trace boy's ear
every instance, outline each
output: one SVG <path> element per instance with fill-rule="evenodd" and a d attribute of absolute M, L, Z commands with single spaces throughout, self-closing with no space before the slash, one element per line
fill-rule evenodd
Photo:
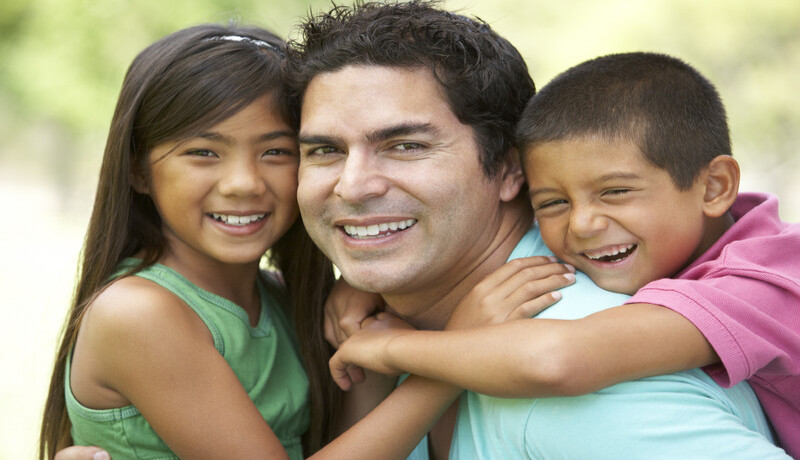
<path fill-rule="evenodd" d="M 518 152 L 516 148 L 511 148 L 507 153 L 505 158 L 501 165 L 501 169 L 499 172 L 501 182 L 500 197 L 501 201 L 507 202 L 516 198 L 525 182 L 525 178 L 522 169 Z"/>
<path fill-rule="evenodd" d="M 719 217 L 725 214 L 733 204 L 738 194 L 740 172 L 738 163 L 731 155 L 719 155 L 711 161 L 704 172 L 702 177 L 705 182 L 704 201 L 703 209 L 707 217 Z"/>

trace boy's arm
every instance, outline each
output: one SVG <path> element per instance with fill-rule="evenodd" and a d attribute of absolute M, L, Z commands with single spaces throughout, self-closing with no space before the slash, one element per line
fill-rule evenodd
<path fill-rule="evenodd" d="M 346 341 L 332 359 L 331 366 L 338 383 L 343 381 L 341 370 L 349 363 L 382 372 L 409 372 L 430 378 L 444 381 L 475 392 L 504 397 L 530 397 L 584 394 L 624 381 L 698 367 L 718 362 L 718 357 L 702 334 L 684 317 L 666 308 L 647 304 L 630 304 L 605 310 L 577 320 L 525 319 L 476 328 L 442 331 L 415 331 L 397 330 L 376 332 L 368 330 L 359 331 Z"/>

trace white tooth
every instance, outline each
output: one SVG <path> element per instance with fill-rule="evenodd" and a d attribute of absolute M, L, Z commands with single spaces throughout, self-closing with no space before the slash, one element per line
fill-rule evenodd
<path fill-rule="evenodd" d="M 227 222 L 228 224 L 237 225 L 239 224 L 240 220 L 238 216 L 228 216 L 227 218 Z"/>
<path fill-rule="evenodd" d="M 344 230 L 348 235 L 352 235 L 355 233 L 353 227 L 354 226 L 346 225 L 344 226 Z"/>
<path fill-rule="evenodd" d="M 375 236 L 379 234 L 379 229 L 378 225 L 371 225 L 367 227 L 367 234 L 371 236 Z"/>
<path fill-rule="evenodd" d="M 216 213 L 212 213 L 212 217 L 217 220 L 221 219 L 220 218 L 220 215 Z"/>
<path fill-rule="evenodd" d="M 385 223 L 381 223 L 379 226 L 379 230 L 382 232 L 389 230 L 389 225 Z"/>
<path fill-rule="evenodd" d="M 367 236 L 368 232 L 367 233 L 367 228 L 362 226 L 358 226 L 357 228 L 358 236 L 363 237 L 363 236 Z"/>
<path fill-rule="evenodd" d="M 239 220 L 240 222 L 240 224 L 246 225 L 250 223 L 251 221 L 251 217 L 249 216 L 240 216 Z"/>
<path fill-rule="evenodd" d="M 397 222 L 393 222 L 388 224 L 390 230 L 394 231 L 398 229 L 398 224 Z"/>
<path fill-rule="evenodd" d="M 410 227 L 411 226 L 415 223 L 415 219 L 408 219 L 406 222 L 406 227 Z"/>
<path fill-rule="evenodd" d="M 403 221 L 398 223 L 398 228 L 401 229 L 401 230 L 406 228 L 407 226 L 405 221 Z"/>
<path fill-rule="evenodd" d="M 619 254 L 619 250 L 615 249 L 611 252 L 610 256 L 611 255 L 615 255 Z"/>

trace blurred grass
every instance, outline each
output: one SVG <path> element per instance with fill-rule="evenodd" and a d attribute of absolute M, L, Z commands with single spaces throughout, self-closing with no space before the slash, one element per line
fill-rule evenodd
<path fill-rule="evenodd" d="M 276 0 L 256 1 L 191 0 L 126 2 L 118 0 L 93 3 L 83 0 L 5 0 L 0 5 L 0 205 L 5 216 L 0 237 L 0 285 L 5 315 L 0 331 L 0 361 L 4 375 L 0 383 L 0 459 L 34 458 L 40 413 L 49 379 L 56 340 L 68 304 L 84 231 L 90 210 L 105 134 L 125 68 L 137 52 L 153 40 L 176 29 L 199 22 L 224 22 L 231 18 L 268 27 L 285 36 L 310 5 L 325 6 L 327 1 Z M 696 66 L 716 84 L 728 108 L 736 156 L 743 168 L 742 190 L 772 191 L 780 196 L 785 220 L 800 220 L 800 161 L 795 153 L 800 147 L 800 94 L 796 90 L 800 66 L 800 2 L 789 0 L 728 2 L 721 0 L 657 0 L 646 2 L 576 0 L 557 2 L 541 0 L 452 0 L 446 7 L 483 18 L 521 50 L 539 87 L 565 68 L 600 54 L 637 50 L 652 50 L 673 54 Z"/>

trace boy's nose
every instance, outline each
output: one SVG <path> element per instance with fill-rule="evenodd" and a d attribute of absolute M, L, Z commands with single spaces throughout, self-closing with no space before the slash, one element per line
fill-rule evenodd
<path fill-rule="evenodd" d="M 605 216 L 590 205 L 574 206 L 570 214 L 570 232 L 580 238 L 585 238 L 593 236 L 597 233 L 607 228 L 607 220 Z"/>

